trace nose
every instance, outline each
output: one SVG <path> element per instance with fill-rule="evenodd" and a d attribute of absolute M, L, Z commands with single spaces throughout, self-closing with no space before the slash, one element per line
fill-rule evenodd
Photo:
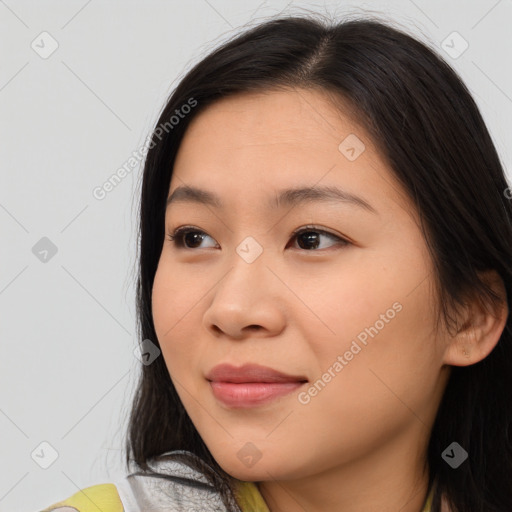
<path fill-rule="evenodd" d="M 263 254 L 252 263 L 248 263 L 235 253 L 230 262 L 231 266 L 213 289 L 209 299 L 210 301 L 203 317 L 203 325 L 216 337 L 227 337 L 239 340 L 249 337 L 266 337 L 278 335 L 285 328 L 285 288 L 283 284 L 267 266 L 268 262 Z"/>

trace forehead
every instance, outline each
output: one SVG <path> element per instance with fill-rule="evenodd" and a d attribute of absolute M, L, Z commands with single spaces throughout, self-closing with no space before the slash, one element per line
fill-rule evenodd
<path fill-rule="evenodd" d="M 209 106 L 193 120 L 187 130 L 186 137 L 213 137 L 219 142 L 227 141 L 248 143 L 248 137 L 256 144 L 270 144 L 292 142 L 299 140 L 303 142 L 315 141 L 314 148 L 320 139 L 324 146 L 330 145 L 336 150 L 341 135 L 346 131 L 356 132 L 371 145 L 371 142 L 363 127 L 348 115 L 342 115 L 340 111 L 345 108 L 341 100 L 335 104 L 336 99 L 325 90 L 288 89 L 240 93 L 217 101 Z"/>
<path fill-rule="evenodd" d="M 378 211 L 377 203 L 394 202 L 407 210 L 411 209 L 410 201 L 383 160 L 362 125 L 341 105 L 341 110 L 334 102 L 334 98 L 324 91 L 295 89 L 240 94 L 222 99 L 209 106 L 192 120 L 181 143 L 174 165 L 171 192 L 181 185 L 190 185 L 211 190 L 230 197 L 243 192 L 266 195 L 264 191 L 288 188 L 293 185 L 316 186 L 335 186 L 364 197 L 373 197 L 373 204 Z M 355 152 L 346 154 L 347 145 L 354 147 Z"/>
<path fill-rule="evenodd" d="M 341 115 L 332 102 L 327 99 L 326 92 L 293 89 L 239 94 L 218 100 L 196 116 L 186 130 L 175 161 L 175 169 L 182 171 L 194 171 L 201 167 L 205 173 L 204 163 L 217 170 L 237 170 L 237 176 L 249 167 L 258 166 L 258 173 L 261 178 L 276 179 L 292 170 L 297 178 L 307 168 L 311 178 L 323 170 L 327 171 L 341 156 L 339 149 L 340 142 L 351 134 L 363 141 L 367 160 L 371 143 L 368 136 L 346 116 Z M 356 168 L 358 164 L 354 162 L 351 167 Z"/>

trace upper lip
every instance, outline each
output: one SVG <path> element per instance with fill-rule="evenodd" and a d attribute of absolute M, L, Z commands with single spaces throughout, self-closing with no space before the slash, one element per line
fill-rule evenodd
<path fill-rule="evenodd" d="M 253 364 L 247 364 L 237 367 L 226 363 L 215 366 L 205 377 L 210 381 L 240 383 L 261 382 L 266 383 L 307 381 L 306 377 L 298 375 L 291 375 L 283 373 L 269 367 Z"/>

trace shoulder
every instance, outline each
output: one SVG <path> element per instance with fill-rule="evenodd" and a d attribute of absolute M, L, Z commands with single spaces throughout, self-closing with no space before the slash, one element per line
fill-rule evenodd
<path fill-rule="evenodd" d="M 125 512 L 119 493 L 115 485 L 111 483 L 107 483 L 90 486 L 79 491 L 68 498 L 52 505 L 40 512 L 96 512 L 101 509 L 104 512 Z"/>

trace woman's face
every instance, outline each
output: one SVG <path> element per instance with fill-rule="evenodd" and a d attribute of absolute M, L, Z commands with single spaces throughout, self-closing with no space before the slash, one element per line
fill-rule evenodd
<path fill-rule="evenodd" d="M 189 126 L 176 159 L 168 196 L 183 187 L 196 187 L 215 197 L 217 204 L 204 201 L 205 196 L 180 193 L 168 206 L 165 219 L 166 235 L 154 283 L 152 301 L 155 329 L 169 373 L 187 412 L 215 459 L 231 475 L 246 481 L 290 480 L 351 467 L 376 457 L 399 463 L 406 455 L 419 463 L 448 375 L 443 363 L 445 344 L 434 336 L 433 269 L 414 209 L 363 129 L 348 117 L 341 115 L 323 93 L 303 90 L 259 94 L 246 94 L 221 100 L 202 112 Z M 208 373 L 222 362 L 238 367 L 252 362 L 308 382 L 269 385 L 210 383 Z M 166 236 L 181 226 L 189 226 L 192 231 L 173 242 Z M 277 201 L 284 189 L 313 189 L 309 192 L 288 193 Z M 258 402 L 268 390 L 278 393 Z"/>

